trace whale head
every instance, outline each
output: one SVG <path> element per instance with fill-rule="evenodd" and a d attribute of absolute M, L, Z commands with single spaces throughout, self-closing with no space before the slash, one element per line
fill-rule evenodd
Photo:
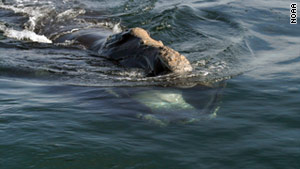
<path fill-rule="evenodd" d="M 186 58 L 178 52 L 166 46 L 160 41 L 152 39 L 147 31 L 141 28 L 133 28 L 128 30 L 121 33 L 115 34 L 109 37 L 99 52 L 102 56 L 118 61 L 122 66 L 129 67 L 135 67 L 144 69 L 149 76 L 154 76 L 169 73 L 171 72 L 180 74 L 192 71 L 193 69 L 190 63 Z"/>

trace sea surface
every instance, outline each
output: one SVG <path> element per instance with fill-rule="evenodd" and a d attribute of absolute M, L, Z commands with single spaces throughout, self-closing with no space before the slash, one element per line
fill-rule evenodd
<path fill-rule="evenodd" d="M 0 0 L 0 169 L 169 169 L 210 169 L 214 168 L 227 169 L 300 169 L 300 23 L 290 25 L 290 5 L 294 2 L 300 4 L 300 0 L 168 0 Z M 132 27 L 141 27 L 147 30 L 153 38 L 161 41 L 186 56 L 195 70 L 184 76 L 173 74 L 147 78 L 142 70 L 122 68 L 103 58 L 94 54 L 73 42 L 54 44 L 51 39 L 69 32 L 84 29 L 104 29 L 117 33 Z"/>

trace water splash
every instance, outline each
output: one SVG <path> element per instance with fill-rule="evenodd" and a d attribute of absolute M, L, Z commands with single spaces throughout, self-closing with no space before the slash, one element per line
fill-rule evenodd
<path fill-rule="evenodd" d="M 46 37 L 47 36 L 42 35 L 38 35 L 34 32 L 28 30 L 24 30 L 20 31 L 12 29 L 13 28 L 8 28 L 3 24 L 0 23 L 0 30 L 3 31 L 5 36 L 19 40 L 28 40 L 33 42 L 46 43 L 51 43 L 53 42 Z"/>

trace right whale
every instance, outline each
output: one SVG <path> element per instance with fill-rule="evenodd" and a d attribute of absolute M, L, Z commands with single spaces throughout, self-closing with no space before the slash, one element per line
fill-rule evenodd
<path fill-rule="evenodd" d="M 106 29 L 101 30 L 97 29 L 81 30 L 64 35 L 54 39 L 54 43 L 62 43 L 68 41 L 74 41 L 100 56 L 104 57 L 124 67 L 135 68 L 141 68 L 145 71 L 147 76 L 156 76 L 170 73 L 174 73 L 183 75 L 193 70 L 192 66 L 185 56 L 174 50 L 166 46 L 160 41 L 152 39 L 147 31 L 141 28 L 132 28 L 120 33 L 112 34 L 112 32 Z M 129 99 L 133 102 L 142 106 L 141 111 L 135 115 L 138 118 L 159 126 L 166 126 L 171 123 L 182 124 L 188 124 L 215 117 L 219 107 L 218 103 L 220 94 L 218 89 L 212 94 L 205 95 L 206 92 L 211 92 L 211 88 L 207 86 L 207 88 L 197 88 L 197 92 L 200 92 L 201 97 L 206 96 L 200 105 L 196 99 L 186 98 L 185 93 L 191 87 L 197 84 L 189 83 L 183 79 L 177 79 L 176 86 L 180 88 L 175 88 L 141 89 L 132 93 L 114 88 L 107 89 L 106 92 L 112 96 L 119 98 L 124 97 Z M 185 89 L 179 89 L 184 86 Z"/>
<path fill-rule="evenodd" d="M 16 38 L 15 36 L 9 36 L 8 32 L 13 31 L 21 35 L 25 34 L 34 35 L 33 38 L 28 36 L 17 37 L 17 39 L 26 41 L 31 40 L 35 42 L 46 43 L 53 43 L 56 45 L 69 46 L 73 47 L 78 45 L 82 48 L 91 51 L 93 55 L 103 57 L 112 62 L 125 68 L 123 72 L 127 72 L 126 68 L 142 68 L 149 78 L 144 78 L 144 74 L 137 76 L 137 81 L 143 81 L 142 85 L 147 87 L 121 88 L 111 86 L 105 89 L 106 93 L 109 97 L 120 98 L 128 103 L 132 103 L 132 109 L 139 107 L 141 111 L 137 112 L 136 116 L 147 121 L 163 126 L 172 123 L 192 123 L 207 117 L 214 117 L 220 106 L 218 106 L 222 85 L 220 90 L 216 88 L 204 80 L 199 86 L 200 82 L 199 76 L 195 76 L 194 72 L 188 73 L 194 70 L 187 58 L 176 51 L 166 46 L 160 41 L 152 39 L 147 31 L 141 28 L 133 28 L 122 31 L 119 30 L 118 24 L 111 26 L 95 26 L 94 23 L 86 24 L 85 20 L 80 19 L 76 19 L 78 15 L 82 14 L 81 10 L 74 10 L 72 9 L 59 13 L 55 11 L 50 11 L 48 16 L 39 18 L 35 20 L 33 29 L 27 25 L 29 21 L 21 25 L 26 28 L 22 31 L 14 30 L 9 23 L 5 24 L 0 23 L 0 28 L 7 37 Z M 0 10 L 11 10 L 17 13 L 21 13 L 25 10 L 7 5 L 1 5 Z M 200 88 L 203 84 L 207 88 Z M 128 110 L 128 104 L 124 104 Z M 31 13 L 28 14 L 30 20 Z M 15 15 L 12 11 L 11 15 Z M 107 66 L 114 66 L 110 64 Z M 167 74 L 166 76 L 159 76 Z"/>
<path fill-rule="evenodd" d="M 181 74 L 192 71 L 193 69 L 190 63 L 186 58 L 178 52 L 166 46 L 160 41 L 152 39 L 147 31 L 141 28 L 137 27 L 138 28 L 132 28 L 117 34 L 113 34 L 109 31 L 104 29 L 87 30 L 83 30 L 77 31 L 57 37 L 52 41 L 55 43 L 62 43 L 68 41 L 74 41 L 78 43 L 88 49 L 94 52 L 98 55 L 106 58 L 113 61 L 122 66 L 132 68 L 141 68 L 145 71 L 147 76 L 154 76 L 161 75 L 173 72 Z"/>

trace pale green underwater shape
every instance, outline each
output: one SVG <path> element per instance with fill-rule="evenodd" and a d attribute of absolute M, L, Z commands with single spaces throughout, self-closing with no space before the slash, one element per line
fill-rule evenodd
<path fill-rule="evenodd" d="M 171 121 L 161 119 L 156 116 L 156 114 L 164 114 L 167 112 L 171 113 L 175 111 L 178 112 L 186 112 L 184 111 L 192 112 L 192 111 L 196 112 L 197 110 L 196 108 L 185 101 L 183 97 L 181 92 L 176 90 L 172 91 L 168 90 L 169 91 L 163 90 L 148 90 L 150 91 L 141 92 L 134 96 L 133 95 L 133 99 L 134 99 L 146 106 L 150 108 L 154 114 L 145 114 L 141 113 L 136 116 L 141 119 L 142 119 L 159 126 L 167 126 L 170 122 Z M 199 114 L 199 118 L 192 117 L 187 119 L 182 120 L 180 123 L 184 124 L 188 124 L 197 122 L 204 118 L 200 115 Z M 220 107 L 216 107 L 212 114 L 208 116 L 206 116 L 206 119 L 210 119 L 215 118 Z"/>
<path fill-rule="evenodd" d="M 155 90 L 150 90 L 143 92 L 139 93 L 133 97 L 136 100 L 150 108 L 153 112 L 164 110 L 168 110 L 172 109 L 177 110 L 196 110 L 193 106 L 186 102 L 182 96 L 182 93 L 178 91 Z"/>

